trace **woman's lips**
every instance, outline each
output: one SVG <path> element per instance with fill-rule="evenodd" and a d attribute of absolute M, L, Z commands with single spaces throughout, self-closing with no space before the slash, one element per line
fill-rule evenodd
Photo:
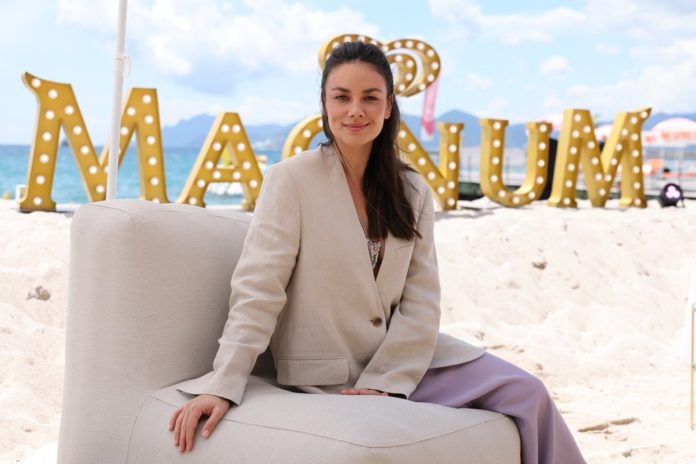
<path fill-rule="evenodd" d="M 343 126 L 348 130 L 354 132 L 358 132 L 367 127 L 367 124 L 344 124 Z"/>

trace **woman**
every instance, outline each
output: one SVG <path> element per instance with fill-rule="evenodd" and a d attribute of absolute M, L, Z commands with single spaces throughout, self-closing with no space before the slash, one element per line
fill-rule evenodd
<path fill-rule="evenodd" d="M 463 341 L 438 333 L 440 290 L 433 234 L 433 204 L 430 191 L 420 175 L 401 162 L 396 144 L 400 117 L 394 94 L 392 72 L 384 54 L 374 46 L 356 42 L 338 45 L 327 61 L 322 75 L 321 92 L 323 127 L 328 140 L 325 145 L 274 165 L 267 173 L 245 245 L 232 278 L 231 308 L 211 373 L 183 384 L 179 390 L 196 396 L 173 414 L 169 427 L 174 433 L 174 443 L 182 452 L 193 448 L 196 425 L 203 416 L 208 416 L 201 435 L 207 438 L 232 404 L 240 404 L 248 376 L 258 356 L 271 346 L 279 383 L 305 392 L 353 395 L 388 395 L 451 406 L 490 409 L 513 417 L 521 433 L 523 463 L 584 463 L 569 431 L 540 381 L 523 371 Z"/>

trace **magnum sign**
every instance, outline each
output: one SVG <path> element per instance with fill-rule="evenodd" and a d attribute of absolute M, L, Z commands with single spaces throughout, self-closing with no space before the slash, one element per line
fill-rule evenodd
<path fill-rule="evenodd" d="M 637 112 L 625 112 L 618 115 L 604 150 L 600 154 L 588 110 L 573 109 L 565 111 L 549 206 L 574 208 L 578 171 L 582 165 L 589 196 L 593 206 L 604 206 L 612 184 L 621 166 L 621 207 L 646 207 L 643 190 L 641 128 L 651 109 L 646 109 Z M 71 85 L 47 80 L 25 73 L 22 80 L 38 100 L 37 122 L 30 154 L 26 188 L 18 203 L 21 211 L 55 211 L 55 203 L 51 196 L 60 129 L 64 130 L 77 163 L 89 202 L 105 199 L 106 173 L 109 155 L 107 143 L 98 159 Z M 261 188 L 263 178 L 240 117 L 237 113 L 224 112 L 217 117 L 176 202 L 205 206 L 204 196 L 209 184 L 219 182 L 240 182 L 243 188 L 242 208 L 253 209 Z M 502 183 L 505 119 L 482 119 L 481 174 L 481 187 L 484 194 L 496 202 L 509 207 L 523 206 L 538 198 L 546 184 L 550 125 L 545 122 L 527 123 L 529 134 L 527 172 L 522 186 L 511 192 Z M 157 95 L 156 89 L 132 88 L 128 93 L 121 117 L 119 167 L 131 139 L 136 137 L 141 189 L 140 199 L 168 203 Z M 437 123 L 440 134 L 439 166 L 435 166 L 430 157 L 406 125 L 402 123 L 397 142 L 403 157 L 426 179 L 443 211 L 457 208 L 461 137 L 464 126 L 460 123 Z M 322 67 L 333 49 L 343 42 L 359 40 L 375 44 L 383 50 L 395 71 L 395 94 L 406 97 L 421 93 L 436 80 L 441 70 L 439 56 L 429 44 L 417 39 L 400 39 L 384 43 L 363 35 L 345 34 L 329 39 L 319 50 L 319 62 Z M 315 136 L 322 131 L 321 117 L 316 115 L 301 122 L 289 133 L 281 157 L 286 158 L 307 149 Z M 224 151 L 230 155 L 227 163 L 219 164 Z"/>

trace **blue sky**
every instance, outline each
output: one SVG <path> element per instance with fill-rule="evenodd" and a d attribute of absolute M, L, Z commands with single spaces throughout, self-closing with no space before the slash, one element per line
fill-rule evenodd
<path fill-rule="evenodd" d="M 229 1 L 219 0 L 131 0 L 129 5 L 126 50 L 134 62 L 124 87 L 157 87 L 163 126 L 203 113 L 238 112 L 246 124 L 293 122 L 318 112 L 319 69 L 316 58 L 319 46 L 331 36 L 352 31 L 386 41 L 402 38 L 420 38 L 431 44 L 440 54 L 442 65 L 436 115 L 452 109 L 518 122 L 544 119 L 570 107 L 586 108 L 608 120 L 617 112 L 650 105 L 658 112 L 696 112 L 696 0 L 477 1 L 473 0 L 384 1 L 284 0 Z M 72 84 L 95 144 L 105 142 L 110 112 L 116 28 L 117 0 L 1 0 L 0 23 L 0 143 L 31 144 L 37 103 L 20 79 L 25 70 L 43 78 Z M 423 95 L 399 99 L 404 112 L 420 114 Z"/>

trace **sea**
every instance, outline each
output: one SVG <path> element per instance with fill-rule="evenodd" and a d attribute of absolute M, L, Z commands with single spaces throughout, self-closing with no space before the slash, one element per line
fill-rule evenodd
<path fill-rule="evenodd" d="M 690 195 L 696 195 L 696 152 L 691 151 L 669 152 L 645 149 L 644 162 L 651 158 L 660 158 L 671 171 L 672 178 L 665 178 L 656 173 L 652 176 L 646 175 L 646 190 L 655 192 L 667 181 L 678 181 Z M 59 146 L 51 198 L 58 204 L 80 204 L 88 202 L 79 170 L 73 154 L 69 146 Z M 30 145 L 0 145 L 0 198 L 14 198 L 17 186 L 26 184 L 29 164 Z M 164 149 L 164 162 L 168 197 L 172 202 L 177 199 L 192 169 L 199 152 L 199 148 L 170 147 Z M 140 194 L 140 183 L 135 146 L 129 148 L 119 170 L 117 198 L 138 198 Z M 503 166 L 503 182 L 507 185 L 520 185 L 526 171 L 526 155 L 524 149 L 514 148 L 506 148 Z M 463 147 L 460 156 L 460 173 L 459 178 L 460 182 L 478 183 L 480 170 L 479 159 L 480 147 Z M 206 203 L 212 205 L 239 205 L 242 199 L 241 188 L 215 189 L 210 187 L 205 196 Z M 265 155 L 269 166 L 281 160 L 281 152 L 273 150 L 255 150 L 256 155 Z M 438 162 L 437 153 L 431 153 L 430 157 L 437 166 Z M 102 147 L 95 147 L 100 154 Z"/>
<path fill-rule="evenodd" d="M 69 146 L 59 146 L 51 198 L 58 204 L 80 204 L 88 202 L 79 169 Z M 0 197 L 15 198 L 16 185 L 26 185 L 29 165 L 30 146 L 12 145 L 0 145 Z M 199 154 L 199 148 L 184 148 L 177 147 L 163 149 L 165 172 L 168 198 L 173 202 L 178 198 Z M 140 194 L 140 181 L 135 146 L 128 149 L 119 170 L 117 193 L 117 198 L 138 198 Z M 232 205 L 241 204 L 242 194 L 217 194 L 209 190 L 205 197 L 206 204 L 219 205 Z M 255 150 L 256 155 L 266 155 L 269 166 L 281 159 L 281 151 L 263 151 Z M 101 153 L 102 147 L 95 147 L 96 153 Z"/>

